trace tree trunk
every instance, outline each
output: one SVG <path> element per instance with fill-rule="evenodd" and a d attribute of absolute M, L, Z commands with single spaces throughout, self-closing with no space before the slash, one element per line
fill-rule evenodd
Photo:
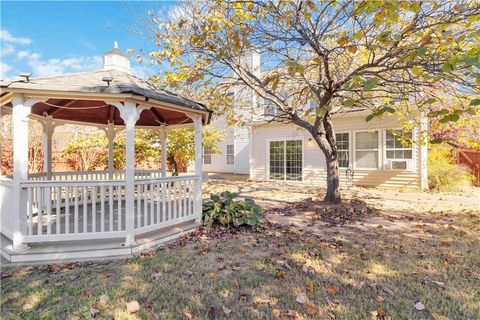
<path fill-rule="evenodd" d="M 171 173 L 172 171 L 172 176 L 178 176 L 179 174 L 178 170 L 178 166 L 176 160 L 174 156 L 169 155 L 168 157 L 167 155 L 167 161 L 170 165 Z"/>
<path fill-rule="evenodd" d="M 317 144 L 324 154 L 326 163 L 327 179 L 327 190 L 324 199 L 324 201 L 332 203 L 337 203 L 341 202 L 339 186 L 338 154 L 337 150 L 334 130 L 330 114 L 327 113 L 317 127 L 313 126 L 311 128 L 311 133 Z"/>
<path fill-rule="evenodd" d="M 326 156 L 327 180 L 327 191 L 324 200 L 328 202 L 337 203 L 341 202 L 341 198 L 339 188 L 339 177 L 338 162 L 337 160 L 336 149 L 334 157 L 331 156 L 329 157 Z"/>

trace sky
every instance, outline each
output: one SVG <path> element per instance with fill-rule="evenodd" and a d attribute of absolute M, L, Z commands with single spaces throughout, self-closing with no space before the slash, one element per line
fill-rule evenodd
<path fill-rule="evenodd" d="M 67 73 L 87 71 L 100 69 L 102 64 L 102 54 L 113 48 L 114 41 L 118 41 L 119 47 L 124 52 L 129 48 L 137 50 L 141 48 L 148 52 L 154 48 L 150 41 L 144 25 L 148 10 L 159 12 L 171 10 L 176 4 L 172 1 L 101 1 L 52 1 L 48 2 L 40 1 L 2 1 L 0 3 L 0 79 L 13 79 L 21 72 L 31 72 L 33 77 L 53 76 Z M 132 70 L 135 75 L 146 78 L 158 72 L 161 66 L 138 63 L 135 58 L 131 58 Z"/>

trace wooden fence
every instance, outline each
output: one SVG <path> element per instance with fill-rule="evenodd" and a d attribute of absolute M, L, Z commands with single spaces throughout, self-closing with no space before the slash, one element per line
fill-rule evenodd
<path fill-rule="evenodd" d="M 466 167 L 470 169 L 470 171 L 474 177 L 474 185 L 476 186 L 480 186 L 480 152 L 475 151 L 471 150 L 465 150 L 459 149 L 458 151 L 457 162 L 458 164 Z"/>

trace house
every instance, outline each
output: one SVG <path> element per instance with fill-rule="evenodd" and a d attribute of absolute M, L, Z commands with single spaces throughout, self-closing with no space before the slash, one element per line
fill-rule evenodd
<path fill-rule="evenodd" d="M 271 180 L 280 181 L 291 181 L 324 184 L 326 180 L 326 175 L 324 155 L 308 132 L 293 124 L 271 121 L 278 111 L 269 104 L 263 102 L 248 88 L 237 86 L 231 93 L 234 97 L 234 101 L 242 101 L 237 109 L 240 116 L 249 119 L 248 124 L 243 126 L 227 126 L 224 118 L 220 117 L 212 119 L 212 125 L 225 130 L 226 140 L 218 146 L 222 154 L 211 154 L 211 150 L 203 149 L 204 171 L 240 174 L 248 175 L 252 180 L 265 181 Z M 410 132 L 402 132 L 402 127 L 397 114 L 392 114 L 366 122 L 366 117 L 371 113 L 367 110 L 353 110 L 348 112 L 337 113 L 332 116 L 335 130 L 338 150 L 341 185 L 351 184 L 376 187 L 403 187 L 423 189 L 427 188 L 427 148 L 425 144 L 420 143 L 422 134 L 426 132 L 427 120 L 418 113 L 413 120 L 417 123 Z M 260 58 L 258 54 L 252 53 L 245 57 L 254 70 L 260 70 Z M 401 143 L 401 136 L 411 137 L 413 144 Z"/>

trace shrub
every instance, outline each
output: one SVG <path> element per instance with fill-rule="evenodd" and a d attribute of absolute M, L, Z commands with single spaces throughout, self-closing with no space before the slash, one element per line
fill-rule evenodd
<path fill-rule="evenodd" d="M 260 208 L 252 199 L 238 200 L 233 200 L 239 195 L 228 191 L 224 191 L 219 195 L 211 195 L 210 200 L 204 203 L 203 208 L 203 218 L 204 224 L 208 227 L 219 225 L 226 227 L 228 229 L 234 229 L 243 226 L 249 226 L 254 228 L 261 222 L 260 212 Z"/>
<path fill-rule="evenodd" d="M 460 191 L 472 184 L 473 177 L 467 170 L 462 167 L 457 165 L 453 156 L 449 149 L 441 147 L 436 147 L 429 150 L 428 157 L 428 177 L 429 189 L 433 191 L 445 191 L 449 192 L 454 191 Z"/>

